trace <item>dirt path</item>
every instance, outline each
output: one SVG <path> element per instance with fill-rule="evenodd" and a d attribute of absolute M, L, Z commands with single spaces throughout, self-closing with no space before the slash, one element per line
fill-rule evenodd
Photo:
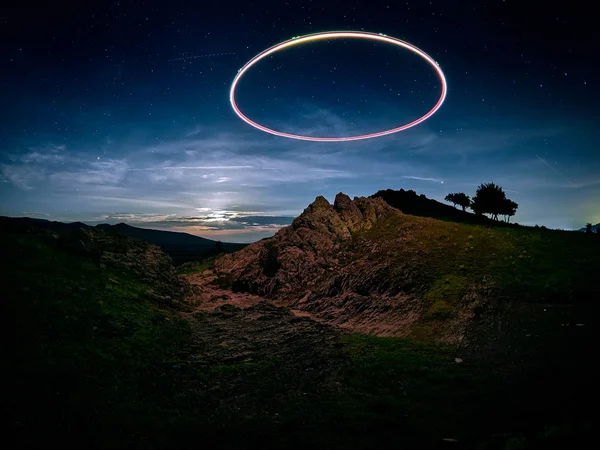
<path fill-rule="evenodd" d="M 281 370 L 295 371 L 307 365 L 321 367 L 316 372 L 330 372 L 332 368 L 332 361 L 336 359 L 332 346 L 341 332 L 338 329 L 321 323 L 305 312 L 293 310 L 286 306 L 255 295 L 244 293 L 235 293 L 230 290 L 221 288 L 213 284 L 216 277 L 211 270 L 184 276 L 192 286 L 192 291 L 187 299 L 187 303 L 192 306 L 192 311 L 184 313 L 184 317 L 190 321 L 194 335 L 190 347 L 186 352 L 188 356 L 188 362 L 195 364 L 225 364 L 276 359 L 281 361 Z"/>
<path fill-rule="evenodd" d="M 211 269 L 206 271 L 185 276 L 185 279 L 193 286 L 192 293 L 187 297 L 187 302 L 192 305 L 195 311 L 212 311 L 225 305 L 231 305 L 244 310 L 264 302 L 273 306 L 287 309 L 291 313 L 297 317 L 301 317 L 310 319 L 316 322 L 323 322 L 321 319 L 306 311 L 291 308 L 283 302 L 269 300 L 259 296 L 247 293 L 233 292 L 228 289 L 224 289 L 219 287 L 213 283 L 217 277 Z"/>

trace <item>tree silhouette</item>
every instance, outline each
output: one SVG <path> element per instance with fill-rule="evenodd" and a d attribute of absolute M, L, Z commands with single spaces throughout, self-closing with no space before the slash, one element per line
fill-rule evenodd
<path fill-rule="evenodd" d="M 506 221 L 509 222 L 511 217 L 515 215 L 518 208 L 518 204 L 515 202 L 509 199 L 505 199 L 505 200 L 502 205 L 502 209 L 500 213 L 506 217 Z"/>
<path fill-rule="evenodd" d="M 515 202 L 511 200 L 507 200 L 510 202 L 507 214 L 507 220 L 509 223 L 511 217 L 515 215 L 519 205 Z"/>
<path fill-rule="evenodd" d="M 498 214 L 500 214 L 506 209 L 507 201 L 505 193 L 501 187 L 493 183 L 482 183 L 477 189 L 476 194 L 470 206 L 477 215 L 487 213 L 491 214 L 494 220 L 498 220 Z"/>
<path fill-rule="evenodd" d="M 458 203 L 456 197 L 456 193 L 450 193 L 443 199 L 446 201 L 452 203 L 455 208 Z"/>
<path fill-rule="evenodd" d="M 465 211 L 466 207 L 469 207 L 471 203 L 470 198 L 470 197 L 463 193 L 450 193 L 445 197 L 445 201 L 452 203 L 456 208 L 456 204 L 457 205 L 461 206 L 463 211 Z"/>
<path fill-rule="evenodd" d="M 591 223 L 587 223 L 586 226 L 586 232 L 587 234 L 591 234 L 592 232 L 592 225 Z"/>
<path fill-rule="evenodd" d="M 476 201 L 476 200 L 477 199 L 473 198 L 470 203 L 469 208 L 472 209 L 476 216 L 480 216 L 484 213 L 483 208 L 480 201 Z"/>

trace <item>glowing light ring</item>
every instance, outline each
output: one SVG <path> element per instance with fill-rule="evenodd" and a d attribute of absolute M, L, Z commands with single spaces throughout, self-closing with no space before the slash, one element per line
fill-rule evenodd
<path fill-rule="evenodd" d="M 329 142 L 349 141 L 373 138 L 391 134 L 411 128 L 428 119 L 440 108 L 444 101 L 447 93 L 447 85 L 445 77 L 438 63 L 427 54 L 415 46 L 404 41 L 386 35 L 367 32 L 349 31 L 334 31 L 317 33 L 296 37 L 275 45 L 260 53 L 245 64 L 238 72 L 232 83 L 230 90 L 230 102 L 236 114 L 245 122 L 258 129 L 271 134 L 288 138 L 308 141 Z M 235 99 L 235 90 L 242 76 L 254 65 L 264 58 L 280 50 L 303 43 L 317 40 L 334 38 L 362 38 L 390 43 L 409 50 L 423 58 L 434 68 L 441 82 L 441 94 L 435 106 L 423 116 L 405 125 L 395 128 L 379 132 L 361 135 L 345 137 L 315 137 L 299 135 L 277 131 L 256 123 L 245 115 L 239 108 Z"/>

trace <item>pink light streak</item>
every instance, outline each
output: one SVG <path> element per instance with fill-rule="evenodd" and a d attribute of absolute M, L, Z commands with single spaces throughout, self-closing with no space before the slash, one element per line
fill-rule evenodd
<path fill-rule="evenodd" d="M 409 43 L 386 35 L 367 32 L 349 31 L 332 31 L 311 34 L 293 38 L 275 45 L 258 54 L 244 65 L 238 72 L 232 83 L 230 90 L 230 102 L 235 113 L 244 121 L 250 125 L 264 132 L 283 137 L 300 140 L 322 142 L 342 142 L 374 138 L 396 133 L 415 126 L 431 117 L 441 106 L 446 98 L 447 90 L 447 85 L 445 77 L 437 62 L 426 53 Z M 274 130 L 259 124 L 250 119 L 241 111 L 236 102 L 235 97 L 236 88 L 243 75 L 253 66 L 264 58 L 276 52 L 295 45 L 312 41 L 335 38 L 355 38 L 366 39 L 390 43 L 409 50 L 421 57 L 434 68 L 440 80 L 442 88 L 440 96 L 434 107 L 423 116 L 407 124 L 391 129 L 379 132 L 346 137 L 316 137 L 293 134 Z"/>

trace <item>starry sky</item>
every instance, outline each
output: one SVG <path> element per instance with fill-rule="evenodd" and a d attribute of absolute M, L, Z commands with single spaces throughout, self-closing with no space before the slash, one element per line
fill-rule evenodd
<path fill-rule="evenodd" d="M 599 89 L 600 71 L 596 59 L 599 40 L 593 13 L 585 2 L 545 3 L 523 0 L 399 0 L 177 1 L 124 1 L 51 3 L 41 8 L 14 6 L 0 9 L 0 215 L 33 217 L 93 224 L 125 222 L 136 226 L 185 232 L 230 242 L 250 242 L 269 236 L 292 221 L 319 194 L 331 201 L 340 190 L 352 197 L 370 195 L 381 189 L 413 189 L 441 202 L 449 191 L 473 195 L 480 182 L 496 182 L 519 206 L 515 222 L 570 230 L 600 221 Z M 264 133 L 239 120 L 229 104 L 229 87 L 238 70 L 250 59 L 268 47 L 295 36 L 338 29 L 384 33 L 417 46 L 437 60 L 448 81 L 448 95 L 442 108 L 426 122 L 400 133 L 362 141 L 324 143 L 293 140 Z M 415 54 L 392 45 L 348 38 L 303 44 L 275 54 L 256 64 L 241 80 L 236 94 L 240 108 L 253 120 L 280 131 L 315 136 L 346 136 L 390 129 L 420 117 L 436 103 L 441 87 L 433 69 Z"/>

